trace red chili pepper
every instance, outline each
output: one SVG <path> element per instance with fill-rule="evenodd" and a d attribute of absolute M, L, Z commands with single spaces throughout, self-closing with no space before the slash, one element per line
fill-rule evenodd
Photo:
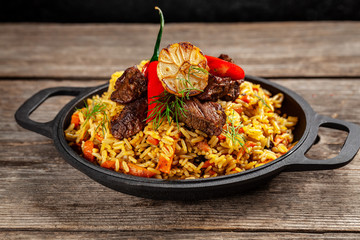
<path fill-rule="evenodd" d="M 244 70 L 240 67 L 237 65 L 218 58 L 210 56 L 204 55 L 207 59 L 208 65 L 210 69 L 209 72 L 214 75 L 216 76 L 223 77 L 229 77 L 234 80 L 237 80 L 244 79 L 245 75 Z"/>
<path fill-rule="evenodd" d="M 159 96 L 164 90 L 164 88 L 158 77 L 157 72 L 158 58 L 159 54 L 159 50 L 164 24 L 164 18 L 161 10 L 157 7 L 155 9 L 159 10 L 160 20 L 160 27 L 156 43 L 154 48 L 154 52 L 152 58 L 151 58 L 149 63 L 144 66 L 145 70 L 142 70 L 146 78 L 147 76 L 148 82 L 148 104 L 147 121 L 145 122 L 149 122 L 153 119 L 148 117 L 151 115 L 152 111 L 156 106 L 155 99 L 156 101 L 156 96 Z"/>
<path fill-rule="evenodd" d="M 157 97 L 155 96 L 159 96 L 164 90 L 164 88 L 158 77 L 156 68 L 157 70 L 158 61 L 154 61 L 149 64 L 147 73 L 148 75 L 148 92 L 147 90 L 148 96 L 148 104 L 147 121 L 145 122 L 149 122 L 153 119 L 148 117 L 152 114 L 153 109 L 156 107 L 156 103 L 153 102 L 157 100 Z"/>

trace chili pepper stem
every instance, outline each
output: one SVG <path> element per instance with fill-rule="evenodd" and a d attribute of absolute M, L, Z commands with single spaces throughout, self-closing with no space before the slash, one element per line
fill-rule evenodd
<path fill-rule="evenodd" d="M 157 38 L 156 43 L 154 48 L 154 52 L 152 58 L 151 57 L 150 62 L 159 60 L 158 59 L 159 53 L 160 42 L 161 43 L 162 34 L 164 26 L 164 17 L 162 12 L 160 8 L 159 7 L 155 7 L 155 9 L 159 11 L 160 19 L 160 27 Z"/>

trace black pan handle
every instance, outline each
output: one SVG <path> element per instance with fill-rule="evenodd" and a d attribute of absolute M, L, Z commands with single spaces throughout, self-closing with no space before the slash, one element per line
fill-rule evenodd
<path fill-rule="evenodd" d="M 320 170 L 337 168 L 345 165 L 353 159 L 357 153 L 360 147 L 360 126 L 352 123 L 337 119 L 335 119 L 321 115 L 316 115 L 315 118 L 314 128 L 310 129 L 308 137 L 304 142 L 304 146 L 300 146 L 300 148 L 295 151 L 293 156 L 289 156 L 289 167 L 286 168 L 286 170 L 293 171 L 316 170 Z M 340 130 L 348 132 L 348 135 L 338 155 L 330 159 L 322 160 L 309 159 L 305 155 L 306 153 L 311 147 L 313 145 L 318 134 L 318 130 L 320 126 L 324 127 Z"/>
<path fill-rule="evenodd" d="M 48 122 L 42 123 L 31 120 L 29 117 L 33 111 L 35 111 L 44 101 L 53 96 L 77 96 L 85 91 L 89 90 L 89 88 L 71 87 L 56 87 L 44 89 L 35 94 L 22 104 L 16 112 L 15 114 L 15 118 L 18 124 L 24 128 L 35 132 L 43 135 L 47 137 L 52 138 L 52 127 L 54 123 L 54 119 Z"/>

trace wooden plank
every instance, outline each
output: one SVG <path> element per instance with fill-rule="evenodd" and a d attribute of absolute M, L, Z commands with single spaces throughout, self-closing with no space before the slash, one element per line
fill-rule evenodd
<path fill-rule="evenodd" d="M 352 240 L 359 240 L 359 234 L 355 233 L 303 233 L 271 232 L 261 232 L 257 233 L 251 232 L 228 232 L 196 231 L 184 231 L 170 232 L 158 231 L 160 232 L 152 231 L 122 231 L 108 232 L 104 231 L 98 232 L 81 232 L 41 231 L 2 231 L 0 234 L 0 238 L 9 240 L 16 239 L 40 239 L 44 240 L 49 239 L 65 239 L 69 240 L 86 239 L 90 240 L 93 239 L 170 239 L 185 240 L 192 239 L 196 240 L 209 239 L 227 239 L 231 240 L 244 239 L 252 240 L 253 239 L 282 240 L 281 239 L 331 239 L 343 240 L 341 239 Z"/>
<path fill-rule="evenodd" d="M 360 48 L 358 39 L 360 38 L 360 22 L 294 22 L 278 23 L 273 23 L 191 24 L 167 24 L 164 31 L 162 46 L 164 47 L 170 43 L 182 41 L 189 41 L 201 48 L 205 54 L 217 56 L 221 53 L 227 53 L 234 58 L 236 62 L 244 68 L 247 74 L 271 77 L 298 76 L 360 76 Z M 51 24 L 0 24 L 0 77 L 46 77 L 65 78 L 69 77 L 98 78 L 107 78 L 114 70 L 122 70 L 151 56 L 158 29 L 158 24 L 89 24 L 81 25 L 71 24 L 67 25 Z"/>
<path fill-rule="evenodd" d="M 94 182 L 67 164 L 56 151 L 51 140 L 23 129 L 14 122 L 13 115 L 18 106 L 30 96 L 42 88 L 58 86 L 94 86 L 103 82 L 97 81 L 4 81 L 0 82 L 0 94 L 5 97 L 0 99 L 0 149 L 0 232 L 5 232 L 9 238 L 15 238 L 14 232 L 26 237 L 27 232 L 20 232 L 30 230 L 33 238 L 42 238 L 41 231 L 56 232 L 79 232 L 77 236 L 81 236 L 82 232 L 94 231 L 94 236 L 101 236 L 101 232 L 108 231 L 120 232 L 125 231 L 133 232 L 140 237 L 149 231 L 175 233 L 180 234 L 180 239 L 189 236 L 195 231 L 213 232 L 215 238 L 223 233 L 240 232 L 286 232 L 285 237 L 292 232 L 310 233 L 303 236 L 312 238 L 312 234 L 330 232 L 330 237 L 337 237 L 339 232 L 348 232 L 350 237 L 360 232 L 360 190 L 359 186 L 360 156 L 359 152 L 351 163 L 339 169 L 323 171 L 301 172 L 284 172 L 260 188 L 242 194 L 221 198 L 187 202 L 159 201 L 144 199 L 116 192 Z M 330 116 L 336 113 L 338 118 L 354 122 L 360 124 L 360 109 L 354 106 L 360 99 L 360 79 L 300 79 L 296 81 L 283 79 L 276 82 L 297 92 L 307 100 L 318 113 Z M 336 133 L 325 131 L 319 144 L 324 145 L 311 154 L 313 158 L 321 158 L 331 155 L 335 155 L 342 144 Z M 55 99 L 47 101 L 35 114 L 34 119 L 44 121 L 50 119 L 68 99 Z M 242 236 L 251 238 L 251 233 Z M 283 233 L 274 233 L 274 238 Z"/>

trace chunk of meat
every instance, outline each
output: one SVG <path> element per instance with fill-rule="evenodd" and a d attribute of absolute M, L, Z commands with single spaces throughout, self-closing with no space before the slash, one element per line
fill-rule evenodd
<path fill-rule="evenodd" d="M 222 77 L 215 76 L 210 74 L 209 77 L 208 84 L 207 86 L 201 94 L 197 95 L 197 98 L 202 101 L 216 101 L 219 99 L 226 101 L 233 101 L 239 96 L 240 90 L 240 84 L 244 81 L 242 80 L 233 80 L 229 77 L 222 78 Z"/>
<path fill-rule="evenodd" d="M 111 100 L 122 104 L 126 104 L 132 102 L 141 97 L 144 96 L 147 90 L 147 82 L 145 77 L 137 67 L 133 66 L 125 70 L 123 74 L 118 78 L 115 84 L 115 89 L 111 95 Z"/>
<path fill-rule="evenodd" d="M 115 117 L 111 120 L 111 132 L 114 137 L 120 139 L 120 140 L 134 135 L 142 130 L 145 126 L 145 120 L 147 115 L 146 110 L 147 112 L 147 100 L 144 96 L 143 98 L 138 99 L 133 102 L 126 105 L 119 115 Z"/>
<path fill-rule="evenodd" d="M 221 134 L 222 128 L 226 121 L 226 115 L 223 109 L 220 104 L 213 102 L 207 102 L 201 103 L 198 99 L 194 98 L 195 99 L 185 100 L 184 105 L 185 113 L 186 117 L 182 115 L 180 117 L 180 121 L 184 122 L 188 127 L 193 129 L 197 129 L 209 135 L 214 135 L 216 136 Z"/>
<path fill-rule="evenodd" d="M 218 58 L 228 62 L 234 63 L 233 59 L 231 58 L 226 54 L 220 54 L 220 56 Z"/>

